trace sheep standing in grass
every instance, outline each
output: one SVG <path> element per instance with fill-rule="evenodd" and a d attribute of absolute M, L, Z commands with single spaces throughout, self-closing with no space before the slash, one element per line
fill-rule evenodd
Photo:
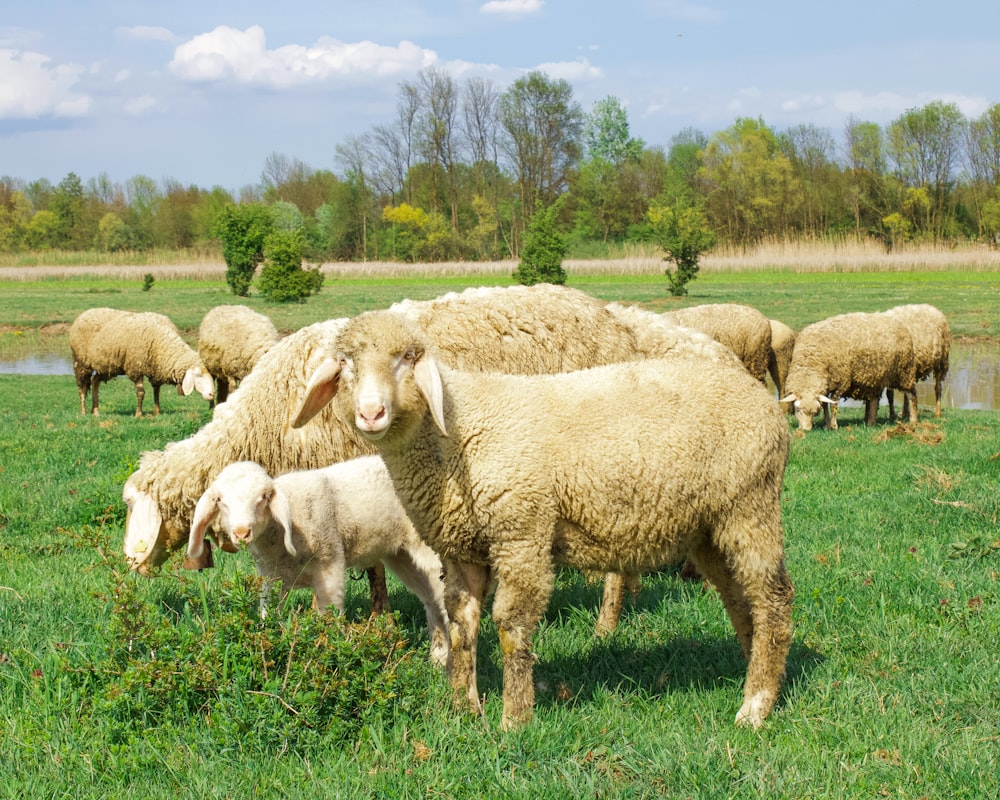
<path fill-rule="evenodd" d="M 796 333 L 791 327 L 777 320 L 770 319 L 769 324 L 771 331 L 771 341 L 768 362 L 768 371 L 775 385 L 778 398 L 785 397 L 785 383 L 794 348 Z M 783 404 L 783 411 L 789 411 L 787 404 Z"/>
<path fill-rule="evenodd" d="M 281 582 L 282 602 L 291 588 L 311 588 L 314 592 L 314 607 L 321 611 L 331 606 L 344 613 L 345 567 L 369 568 L 382 561 L 422 602 L 426 611 L 432 661 L 444 666 L 448 651 L 447 615 L 444 606 L 440 559 L 418 536 L 398 501 L 383 462 L 378 456 L 366 456 L 319 469 L 292 472 L 273 479 L 260 465 L 246 461 L 229 464 L 219 473 L 196 504 L 188 546 L 189 558 L 202 558 L 207 528 L 214 522 L 235 547 L 246 546 L 255 560 L 258 576 Z M 266 591 L 261 601 L 262 617 L 266 612 Z"/>
<path fill-rule="evenodd" d="M 338 336 L 339 356 L 322 364 L 312 379 L 294 424 L 302 424 L 330 403 L 379 449 L 404 507 L 420 535 L 445 561 L 446 604 L 451 622 L 450 678 L 458 703 L 481 713 L 475 666 L 481 608 L 492 579 L 497 585 L 493 608 L 504 663 L 503 726 L 511 727 L 531 720 L 534 701 L 532 636 L 552 594 L 556 564 L 628 573 L 657 568 L 688 556 L 718 589 L 749 663 L 738 723 L 759 727 L 776 702 L 791 640 L 792 585 L 785 568 L 780 498 L 789 440 L 787 424 L 767 390 L 740 365 L 685 356 L 630 362 L 557 375 L 529 376 L 459 372 L 439 364 L 425 335 L 398 315 L 372 311 L 354 318 Z"/>
<path fill-rule="evenodd" d="M 771 327 L 767 318 L 759 311 L 750 306 L 733 303 L 699 305 L 664 313 L 677 324 L 704 332 L 733 351 L 751 374 L 763 383 L 766 378 L 771 347 Z"/>
<path fill-rule="evenodd" d="M 835 404 L 842 396 L 866 401 L 865 425 L 873 426 L 876 422 L 878 401 L 884 388 L 899 389 L 911 398 L 910 421 L 917 422 L 914 351 L 909 330 L 901 321 L 881 313 L 856 312 L 834 316 L 806 326 L 797 335 L 786 383 L 786 394 L 781 401 L 792 403 L 799 426 L 805 431 L 811 430 L 813 417 L 819 412 L 822 402 L 827 427 L 837 429 Z"/>
<path fill-rule="evenodd" d="M 136 416 L 141 417 L 145 393 L 144 379 L 148 379 L 153 388 L 154 414 L 160 414 L 159 393 L 163 384 L 177 385 L 179 394 L 189 395 L 196 390 L 208 401 L 214 398 L 213 380 L 196 353 L 182 338 L 175 325 L 166 316 L 150 312 L 137 313 L 106 308 L 94 308 L 83 312 L 74 320 L 69 333 L 74 372 L 80 396 L 81 412 L 86 414 L 86 393 L 92 391 L 92 415 L 99 415 L 99 383 L 124 374 L 135 384 L 137 400 Z"/>
<path fill-rule="evenodd" d="M 951 341 L 950 327 L 946 315 L 931 304 L 907 304 L 890 309 L 884 313 L 904 323 L 911 334 L 913 344 L 916 376 L 918 382 L 933 374 L 935 383 L 935 417 L 940 417 L 943 383 L 948 371 Z M 890 417 L 894 417 L 893 392 L 891 388 L 887 392 L 887 399 L 890 410 Z M 904 394 L 902 414 L 904 418 L 909 416 L 909 396 Z"/>
<path fill-rule="evenodd" d="M 242 305 L 221 305 L 213 308 L 206 313 L 201 322 L 198 335 L 198 352 L 204 364 L 216 382 L 215 404 L 226 402 L 230 388 L 235 386 L 248 375 L 262 355 L 281 339 L 278 332 L 268 317 Z"/>

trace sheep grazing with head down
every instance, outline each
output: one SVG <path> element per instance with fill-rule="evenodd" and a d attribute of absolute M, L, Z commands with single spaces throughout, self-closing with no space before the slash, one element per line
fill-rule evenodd
<path fill-rule="evenodd" d="M 786 394 L 781 400 L 792 404 L 799 426 L 805 431 L 811 430 L 813 417 L 818 414 L 822 403 L 827 428 L 837 429 L 836 403 L 840 398 L 847 397 L 865 401 L 865 424 L 871 426 L 876 424 L 878 402 L 883 390 L 889 388 L 900 390 L 911 398 L 912 404 L 909 409 L 910 422 L 917 422 L 914 349 L 909 331 L 901 321 L 881 313 L 854 312 L 831 317 L 806 326 L 797 335 L 786 381 Z"/>
<path fill-rule="evenodd" d="M 782 398 L 785 394 L 785 385 L 794 347 L 796 335 L 795 330 L 780 321 L 772 319 L 768 321 L 771 331 L 771 342 L 768 360 L 768 371 L 775 385 L 778 397 Z M 789 412 L 788 404 L 782 404 L 784 411 Z"/>
<path fill-rule="evenodd" d="M 165 384 L 177 385 L 179 394 L 189 395 L 196 390 L 208 401 L 214 399 L 214 386 L 211 377 L 195 351 L 184 341 L 173 322 L 166 316 L 151 312 L 131 312 L 105 308 L 94 308 L 83 312 L 74 320 L 69 333 L 74 372 L 79 392 L 82 413 L 86 414 L 86 394 L 92 392 L 91 414 L 99 415 L 99 383 L 124 374 L 135 384 L 137 400 L 136 416 L 141 417 L 145 393 L 144 378 L 153 386 L 154 414 L 160 413 L 159 397 L 160 387 Z"/>
<path fill-rule="evenodd" d="M 781 512 L 781 490 L 789 443 L 788 427 L 768 391 L 733 360 L 710 361 L 685 355 L 636 361 L 554 375 L 530 376 L 462 372 L 440 365 L 423 333 L 398 315 L 370 311 L 351 320 L 338 337 L 339 354 L 316 370 L 294 424 L 303 424 L 329 402 L 379 449 L 404 508 L 423 539 L 441 556 L 445 566 L 445 600 L 451 622 L 450 678 L 458 703 L 481 713 L 475 666 L 481 607 L 492 580 L 496 581 L 493 612 L 504 660 L 503 727 L 528 723 L 533 715 L 534 694 L 531 639 L 553 591 L 555 565 L 630 573 L 657 568 L 688 556 L 718 589 L 749 663 L 738 724 L 760 726 L 777 700 L 792 635 L 791 610 L 793 588 L 785 567 Z"/>
<path fill-rule="evenodd" d="M 320 469 L 291 472 L 273 479 L 260 465 L 247 461 L 230 464 L 218 474 L 196 505 L 188 546 L 188 556 L 197 560 L 202 556 L 207 528 L 214 523 L 235 547 L 245 546 L 253 556 L 258 574 L 268 582 L 281 581 L 282 602 L 291 588 L 311 588 L 314 592 L 314 607 L 321 611 L 331 606 L 344 613 L 345 567 L 369 568 L 382 561 L 423 603 L 427 619 L 431 660 L 444 666 L 448 651 L 447 615 L 444 606 L 440 559 L 418 536 L 398 501 L 382 459 L 369 455 Z M 266 615 L 267 584 L 261 600 L 261 615 Z"/>
<path fill-rule="evenodd" d="M 216 382 L 215 404 L 225 402 L 231 388 L 248 375 L 262 355 L 280 340 L 279 332 L 268 317 L 242 305 L 222 305 L 210 309 L 203 318 L 198 331 L 198 352 L 204 364 Z"/>
<path fill-rule="evenodd" d="M 948 371 L 951 341 L 950 327 L 946 315 L 931 304 L 909 304 L 892 308 L 884 313 L 904 323 L 909 331 L 912 339 L 917 383 L 933 374 L 935 385 L 935 417 L 940 417 L 943 383 Z M 890 410 L 890 418 L 894 417 L 893 392 L 891 388 L 887 391 L 887 399 Z M 902 413 L 903 418 L 909 417 L 909 396 L 904 394 Z"/>

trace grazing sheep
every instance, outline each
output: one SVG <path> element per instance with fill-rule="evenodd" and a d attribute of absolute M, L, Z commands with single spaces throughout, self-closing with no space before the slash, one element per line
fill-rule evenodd
<path fill-rule="evenodd" d="M 778 398 L 784 397 L 785 392 L 785 383 L 790 364 L 796 336 L 795 330 L 780 321 L 771 319 L 769 323 L 771 330 L 771 342 L 768 360 L 768 371 L 775 385 Z M 786 413 L 790 411 L 786 404 L 782 404 Z"/>
<path fill-rule="evenodd" d="M 69 333 L 74 372 L 79 392 L 82 413 L 86 415 L 86 393 L 92 391 L 92 415 L 99 415 L 99 383 L 124 374 L 135 384 L 137 399 L 136 417 L 141 417 L 145 393 L 144 378 L 148 378 L 153 388 L 154 414 L 159 414 L 159 392 L 162 384 L 178 385 L 178 393 L 188 395 L 196 389 L 207 401 L 214 398 L 214 387 L 211 377 L 200 361 L 197 353 L 185 343 L 175 325 L 165 316 L 151 312 L 137 313 L 106 308 L 94 308 L 83 312 L 74 320 Z"/>
<path fill-rule="evenodd" d="M 902 321 L 910 332 L 913 344 L 916 376 L 918 382 L 933 374 L 935 383 L 935 417 L 940 417 L 943 382 L 948 372 L 951 341 L 950 327 L 945 314 L 931 304 L 907 304 L 890 309 L 884 313 Z M 891 418 L 894 417 L 893 391 L 889 388 L 887 395 Z M 902 412 L 904 418 L 909 416 L 909 398 L 905 394 Z"/>
<path fill-rule="evenodd" d="M 291 472 L 274 479 L 254 461 L 234 462 L 220 472 L 196 504 L 188 546 L 188 555 L 195 560 L 203 556 L 206 529 L 212 524 L 229 538 L 233 547 L 246 546 L 254 558 L 258 574 L 269 581 L 280 580 L 282 602 L 292 588 L 313 588 L 315 609 L 324 610 L 331 605 L 344 613 L 345 567 L 369 568 L 382 561 L 422 602 L 426 611 L 432 661 L 444 666 L 448 651 L 447 615 L 444 606 L 440 559 L 418 536 L 396 496 L 385 465 L 378 456 L 366 456 L 319 469 Z M 261 600 L 261 615 L 266 615 L 266 590 Z"/>
<path fill-rule="evenodd" d="M 220 404 L 226 401 L 231 386 L 235 387 L 253 368 L 262 355 L 281 339 L 278 332 L 268 317 L 242 305 L 223 305 L 210 309 L 201 320 L 198 336 L 198 351 L 203 363 L 216 382 L 215 403 Z"/>
<path fill-rule="evenodd" d="M 763 383 L 766 378 L 771 348 L 771 327 L 767 318 L 758 310 L 746 305 L 731 303 L 719 303 L 694 306 L 663 314 L 680 325 L 700 330 L 732 350 L 752 375 Z"/>
<path fill-rule="evenodd" d="M 339 353 L 316 370 L 294 424 L 303 424 L 329 403 L 379 448 L 404 508 L 421 536 L 442 557 L 451 630 L 450 678 L 457 702 L 481 713 L 475 666 L 481 606 L 492 580 L 497 581 L 493 612 L 504 660 L 503 727 L 508 728 L 531 720 L 534 702 L 532 636 L 552 594 L 555 565 L 633 573 L 689 557 L 718 589 L 749 663 L 738 723 L 759 727 L 776 702 L 791 640 L 792 585 L 785 568 L 780 497 L 789 441 L 788 427 L 773 398 L 742 366 L 684 355 L 618 364 L 556 375 L 532 376 L 459 372 L 439 364 L 423 332 L 391 312 L 369 312 L 352 319 L 338 337 Z"/>
<path fill-rule="evenodd" d="M 781 401 L 792 403 L 799 426 L 805 431 L 811 430 L 813 418 L 824 404 L 824 417 L 828 428 L 837 429 L 835 402 L 843 397 L 865 400 L 865 425 L 873 426 L 876 422 L 878 401 L 884 388 L 898 389 L 911 397 L 910 422 L 917 422 L 914 351 L 909 331 L 902 322 L 885 314 L 857 312 L 834 316 L 806 326 L 797 334 L 786 382 L 786 394 Z"/>

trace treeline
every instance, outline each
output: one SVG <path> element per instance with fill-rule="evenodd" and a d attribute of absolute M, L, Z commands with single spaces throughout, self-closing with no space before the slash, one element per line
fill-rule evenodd
<path fill-rule="evenodd" d="M 907 111 L 885 126 L 849 117 L 839 134 L 809 124 L 776 131 L 759 118 L 738 118 L 730 128 L 710 134 L 687 128 L 664 147 L 631 137 L 626 109 L 612 96 L 598 102 L 586 113 L 575 100 L 569 83 L 533 71 L 501 92 L 491 81 L 475 77 L 460 83 L 445 71 L 430 67 L 399 87 L 395 117 L 334 147 L 333 170 L 315 168 L 276 152 L 266 158 L 260 182 L 234 195 L 219 187 L 208 189 L 138 176 L 121 185 L 102 175 L 84 182 L 73 172 L 54 186 L 48 181 L 0 177 L 0 251 L 79 250 L 219 249 L 217 222 L 227 205 L 267 204 L 278 227 L 298 233 L 307 260 L 487 260 L 519 257 L 525 230 L 536 210 L 558 204 L 559 224 L 575 256 L 601 253 L 609 242 L 651 241 L 657 208 L 698 209 L 718 241 L 742 247 L 767 238 L 852 236 L 878 238 L 890 249 L 906 241 L 1000 241 L 1000 103 L 975 118 L 966 118 L 955 104 L 937 101 Z"/>

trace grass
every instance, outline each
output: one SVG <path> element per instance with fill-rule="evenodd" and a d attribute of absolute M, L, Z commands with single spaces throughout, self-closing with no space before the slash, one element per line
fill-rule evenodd
<path fill-rule="evenodd" d="M 428 664 L 422 607 L 391 578 L 390 592 L 408 657 L 399 664 L 391 697 L 336 729 L 284 735 L 297 718 L 318 719 L 307 694 L 286 687 L 285 693 L 245 683 L 252 658 L 240 649 L 291 641 L 284 628 L 261 628 L 241 590 L 252 567 L 245 556 L 220 557 L 213 571 L 190 575 L 173 567 L 154 580 L 119 573 L 124 514 L 119 490 L 140 452 L 186 436 L 210 418 L 205 402 L 164 391 L 162 416 L 134 420 L 134 389 L 122 378 L 102 389 L 102 418 L 81 418 L 72 376 L 0 376 L 0 796 L 157 798 L 165 796 L 400 797 L 989 797 L 1000 793 L 1000 654 L 1000 536 L 997 531 L 998 412 L 948 410 L 940 421 L 925 417 L 916 428 L 861 425 L 861 409 L 841 409 L 841 430 L 794 434 L 783 496 L 788 565 L 796 587 L 795 634 L 785 690 L 775 713 L 759 733 L 733 727 L 746 667 L 717 597 L 700 585 L 681 582 L 672 569 L 645 577 L 616 634 L 603 641 L 591 636 L 601 588 L 575 572 L 561 572 L 553 600 L 536 639 L 538 706 L 533 725 L 511 734 L 500 733 L 500 655 L 494 629 L 484 620 L 479 669 L 489 725 L 450 712 L 446 680 Z M 814 315 L 926 298 L 945 309 L 963 335 L 997 337 L 996 274 L 968 270 L 945 273 L 746 273 L 701 275 L 685 303 L 744 299 L 797 326 Z M 334 280 L 307 304 L 288 309 L 284 328 L 337 309 L 347 314 L 405 296 L 432 296 L 477 280 Z M 125 307 L 146 298 L 193 324 L 222 289 L 210 281 L 158 282 L 151 293 L 123 284 L 119 294 L 94 292 L 99 304 L 113 297 Z M 72 280 L 4 285 L 16 293 L 0 314 L 55 322 L 88 298 Z M 665 307 L 673 303 L 650 276 L 594 276 L 570 282 L 593 293 Z M 175 660 L 156 660 L 157 680 L 139 684 L 136 669 L 153 664 L 153 653 L 141 660 L 120 634 L 122 619 L 152 622 L 158 649 L 176 647 Z M 225 682 L 215 700 L 187 705 L 193 688 L 155 689 L 214 666 Z M 364 583 L 349 581 L 347 619 L 364 621 L 367 601 Z M 288 620 L 305 619 L 308 595 L 296 592 Z M 213 660 L 204 645 L 221 646 L 227 655 Z M 101 291 L 115 284 L 106 278 L 88 285 Z M 20 336 L 40 335 L 28 324 Z"/>

